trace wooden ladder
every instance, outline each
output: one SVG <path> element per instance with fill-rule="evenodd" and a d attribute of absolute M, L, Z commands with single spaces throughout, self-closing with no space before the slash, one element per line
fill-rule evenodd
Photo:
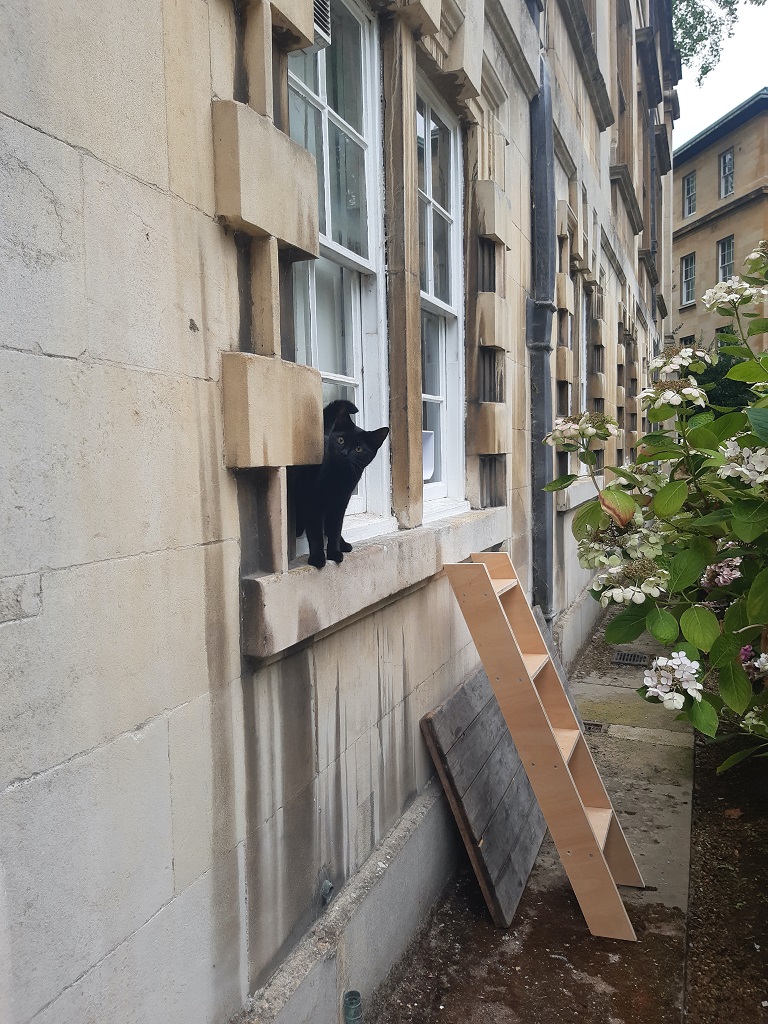
<path fill-rule="evenodd" d="M 635 941 L 636 937 L 616 884 L 643 888 L 643 882 L 580 727 L 507 553 L 473 553 L 471 562 L 444 565 L 447 574 L 575 894 L 592 935 Z"/>

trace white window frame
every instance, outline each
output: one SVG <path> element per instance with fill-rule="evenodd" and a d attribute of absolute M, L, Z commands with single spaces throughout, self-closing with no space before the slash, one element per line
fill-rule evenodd
<path fill-rule="evenodd" d="M 681 305 L 685 306 L 695 303 L 696 252 L 681 257 Z M 687 265 L 691 267 L 692 273 L 686 277 L 686 269 Z M 689 265 L 686 261 L 690 261 Z"/>
<path fill-rule="evenodd" d="M 734 148 L 731 147 L 719 155 L 719 167 L 720 197 L 721 199 L 733 194 L 734 190 L 735 167 L 734 152 Z M 730 158 L 730 168 L 726 170 L 726 163 L 729 156 Z"/>
<path fill-rule="evenodd" d="M 696 171 L 694 170 L 683 178 L 683 217 L 688 217 L 692 215 L 696 212 Z"/>
<path fill-rule="evenodd" d="M 321 50 L 317 56 L 319 93 L 314 93 L 289 67 L 289 84 L 306 101 L 321 112 L 323 149 L 329 153 L 328 122 L 337 124 L 363 147 L 365 154 L 365 177 L 368 235 L 368 257 L 362 257 L 340 245 L 327 235 L 320 233 L 320 256 L 357 275 L 350 289 L 352 322 L 352 377 L 321 371 L 323 383 L 356 386 L 355 402 L 360 410 L 354 421 L 368 431 L 389 424 L 388 367 L 383 216 L 383 165 L 378 24 L 373 14 L 354 0 L 339 0 L 362 27 L 362 77 L 364 85 L 362 135 L 331 110 L 325 90 L 325 53 Z M 346 540 L 355 541 L 397 530 L 397 522 L 392 515 L 389 442 L 388 438 L 365 472 L 356 493 L 350 500 L 343 528 Z M 318 367 L 315 275 L 316 261 L 308 261 L 311 365 Z M 331 217 L 330 174 L 324 173 L 326 219 Z"/>
<path fill-rule="evenodd" d="M 420 290 L 421 309 L 436 315 L 442 319 L 440 369 L 442 380 L 444 414 L 442 418 L 441 454 L 443 462 L 443 480 L 423 485 L 424 522 L 469 509 L 469 504 L 465 499 L 465 432 L 463 307 L 463 217 L 462 156 L 459 122 L 420 75 L 417 79 L 416 93 L 438 116 L 450 131 L 451 172 L 450 177 L 451 212 L 444 210 L 431 196 L 431 170 L 428 178 L 429 194 L 418 188 L 418 196 L 434 206 L 450 219 L 449 241 L 451 262 L 450 271 L 450 304 L 433 295 L 432 266 L 432 217 L 427 217 L 427 237 L 424 242 L 428 257 L 427 291 Z M 425 167 L 430 168 L 429 154 L 425 152 Z M 416 106 L 413 112 L 414 135 L 416 131 Z M 419 224 L 418 207 L 414 214 Z"/>
<path fill-rule="evenodd" d="M 733 276 L 735 264 L 735 252 L 734 235 L 730 235 L 717 242 L 718 270 L 718 282 L 726 281 Z M 723 258 L 728 255 L 728 260 Z"/>

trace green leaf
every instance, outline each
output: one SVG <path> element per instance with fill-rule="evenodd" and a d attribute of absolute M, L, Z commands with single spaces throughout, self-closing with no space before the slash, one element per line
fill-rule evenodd
<path fill-rule="evenodd" d="M 717 450 L 720 442 L 713 430 L 708 427 L 701 427 L 688 431 L 687 438 L 690 445 L 699 450 Z"/>
<path fill-rule="evenodd" d="M 764 523 L 768 522 L 768 501 L 757 499 L 740 499 L 733 502 L 732 506 L 734 519 L 748 523 Z"/>
<path fill-rule="evenodd" d="M 674 416 L 675 414 L 675 409 L 669 405 L 665 404 L 658 408 L 653 408 L 649 409 L 647 415 L 648 421 L 653 423 L 662 422 Z"/>
<path fill-rule="evenodd" d="M 574 516 L 572 526 L 572 532 L 575 539 L 580 540 L 584 539 L 590 530 L 595 530 L 600 528 L 605 517 L 598 499 L 593 499 L 580 507 Z"/>
<path fill-rule="evenodd" d="M 566 474 L 559 477 L 544 486 L 543 490 L 552 492 L 553 491 L 558 491 L 567 488 L 574 480 L 578 479 L 578 474 Z"/>
<path fill-rule="evenodd" d="M 676 444 L 667 433 L 662 431 L 656 431 L 643 436 L 638 443 L 639 446 L 649 448 L 674 446 Z M 681 453 L 684 451 L 680 448 Z"/>
<path fill-rule="evenodd" d="M 693 537 L 689 543 L 687 550 L 697 554 L 706 561 L 706 565 L 711 564 L 715 560 L 717 553 L 717 547 L 713 541 L 705 537 Z"/>
<path fill-rule="evenodd" d="M 710 425 L 710 429 L 716 436 L 721 443 L 746 428 L 747 424 L 744 413 L 740 412 L 734 412 L 719 417 Z"/>
<path fill-rule="evenodd" d="M 726 633 L 733 633 L 749 624 L 749 620 L 747 610 L 746 600 L 740 599 L 729 606 L 725 613 L 723 625 Z"/>
<path fill-rule="evenodd" d="M 755 523 L 751 523 L 743 521 L 734 521 L 732 528 L 735 535 L 741 540 L 748 543 L 754 541 L 765 532 L 765 524 L 761 522 Z"/>
<path fill-rule="evenodd" d="M 709 409 L 705 411 L 691 416 L 688 421 L 689 428 L 693 429 L 711 423 L 715 418 L 715 413 Z"/>
<path fill-rule="evenodd" d="M 768 381 L 768 371 L 759 363 L 753 360 L 748 362 L 740 363 L 733 367 L 727 372 L 726 377 L 733 380 L 749 383 L 760 383 Z"/>
<path fill-rule="evenodd" d="M 677 640 L 672 646 L 672 653 L 683 653 L 687 656 L 689 660 L 701 663 L 701 654 L 698 648 L 694 645 L 684 640 Z"/>
<path fill-rule="evenodd" d="M 747 346 L 741 345 L 725 345 L 720 348 L 718 352 L 741 357 L 752 358 L 752 352 Z"/>
<path fill-rule="evenodd" d="M 768 442 L 768 408 L 751 408 L 746 411 L 753 432 L 759 436 L 762 441 Z"/>
<path fill-rule="evenodd" d="M 612 644 L 629 643 L 637 639 L 646 630 L 646 617 L 648 613 L 645 603 L 641 605 L 632 605 L 609 622 L 605 632 L 605 642 Z"/>
<path fill-rule="evenodd" d="M 625 491 L 613 488 L 600 491 L 599 499 L 602 509 L 619 525 L 624 527 L 631 521 L 637 509 L 637 505 L 633 498 Z"/>
<path fill-rule="evenodd" d="M 718 716 L 714 707 L 704 698 L 700 701 L 694 701 L 692 706 L 688 713 L 689 719 L 694 727 L 706 735 L 713 737 L 716 735 L 719 722 Z"/>
<path fill-rule="evenodd" d="M 586 450 L 587 451 L 580 452 L 578 458 L 584 464 L 590 466 L 595 466 L 597 461 L 597 457 L 594 451 Z"/>
<path fill-rule="evenodd" d="M 768 332 L 768 318 L 762 317 L 757 317 L 751 321 L 748 330 L 748 336 L 750 337 Z"/>
<path fill-rule="evenodd" d="M 743 645 L 743 641 L 732 633 L 723 633 L 715 639 L 711 649 L 709 663 L 712 668 L 721 668 L 736 659 Z"/>
<path fill-rule="evenodd" d="M 723 666 L 718 672 L 719 690 L 720 694 L 727 705 L 739 715 L 743 714 L 750 705 L 752 697 L 752 685 L 741 664 L 734 661 Z"/>
<path fill-rule="evenodd" d="M 763 748 L 764 744 L 750 746 L 731 755 L 717 767 L 716 772 L 719 775 L 723 773 L 742 761 L 751 756 L 757 751 Z"/>
<path fill-rule="evenodd" d="M 720 634 L 720 624 L 713 612 L 700 606 L 693 606 L 685 611 L 681 617 L 680 626 L 685 638 L 702 650 L 708 652 L 715 640 Z"/>
<path fill-rule="evenodd" d="M 750 623 L 759 624 L 768 623 L 768 568 L 761 571 L 755 578 L 750 588 L 747 598 L 747 611 Z"/>
<path fill-rule="evenodd" d="M 655 495 L 652 503 L 653 511 L 661 518 L 668 518 L 679 511 L 688 496 L 688 488 L 687 481 L 672 481 L 664 485 Z"/>
<path fill-rule="evenodd" d="M 665 645 L 670 645 L 676 640 L 679 634 L 679 626 L 675 617 L 665 610 L 658 608 L 653 608 L 646 616 L 646 627 L 651 634 L 661 643 Z"/>
<path fill-rule="evenodd" d="M 698 582 L 704 570 L 708 564 L 708 560 L 696 551 L 687 550 L 679 553 L 672 558 L 669 569 L 670 575 L 668 590 L 672 592 L 680 592 Z"/>
<path fill-rule="evenodd" d="M 731 519 L 732 515 L 730 508 L 718 509 L 698 519 L 693 521 L 690 525 L 697 527 L 702 527 L 719 524 Z"/>
<path fill-rule="evenodd" d="M 638 477 L 623 468 L 611 466 L 607 467 L 613 474 L 631 483 L 636 487 L 642 486 Z"/>

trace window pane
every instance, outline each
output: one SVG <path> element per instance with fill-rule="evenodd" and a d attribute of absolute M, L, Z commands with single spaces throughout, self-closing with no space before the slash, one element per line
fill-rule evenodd
<path fill-rule="evenodd" d="M 362 134 L 363 127 L 362 120 L 362 32 L 360 24 L 342 4 L 334 2 L 331 6 L 331 33 L 332 43 L 326 52 L 326 85 L 328 102 L 331 108 L 349 124 Z"/>
<path fill-rule="evenodd" d="M 289 54 L 288 59 L 288 64 L 289 70 L 317 95 L 318 92 L 318 69 L 317 54 L 309 54 L 302 51 L 294 51 Z"/>
<path fill-rule="evenodd" d="M 324 372 L 348 376 L 353 376 L 351 349 L 351 311 L 349 307 L 349 293 L 345 276 L 348 272 L 324 258 L 319 258 L 315 263 L 318 369 Z"/>
<path fill-rule="evenodd" d="M 309 261 L 300 261 L 292 264 L 293 284 L 294 318 L 295 356 L 297 362 L 307 365 L 311 365 L 311 335 L 309 290 L 310 286 L 309 271 Z"/>
<path fill-rule="evenodd" d="M 289 125 L 291 138 L 315 156 L 317 165 L 319 229 L 321 233 L 326 234 L 325 188 L 324 181 L 324 167 L 322 147 L 322 122 L 321 113 L 311 104 L 293 89 L 289 89 Z"/>
<path fill-rule="evenodd" d="M 450 152 L 450 133 L 447 126 L 432 112 L 430 130 L 431 144 L 432 184 L 432 198 L 446 210 L 450 211 L 450 165 L 451 161 Z"/>
<path fill-rule="evenodd" d="M 352 386 L 332 381 L 323 381 L 322 386 L 322 400 L 324 406 L 335 400 L 347 400 L 359 407 L 359 399 L 356 399 L 356 388 Z"/>
<path fill-rule="evenodd" d="M 365 182 L 365 158 L 363 149 L 342 131 L 329 122 L 329 169 L 331 189 L 331 236 L 333 240 L 360 256 L 367 258 L 368 250 Z"/>
<path fill-rule="evenodd" d="M 427 192 L 427 187 L 425 177 L 425 159 L 426 137 L 426 109 L 423 101 L 417 96 L 417 110 L 416 117 L 417 139 L 418 177 L 418 184 L 422 191 Z"/>
<path fill-rule="evenodd" d="M 450 303 L 450 223 L 433 208 L 433 218 L 432 222 L 433 234 L 433 294 L 446 303 Z"/>
<path fill-rule="evenodd" d="M 422 402 L 423 410 L 423 431 L 431 431 L 434 435 L 434 472 L 424 483 L 437 482 L 443 479 L 442 466 L 441 424 L 443 411 L 442 404 L 429 401 Z"/>
<path fill-rule="evenodd" d="M 422 368 L 422 392 L 427 395 L 442 396 L 440 364 L 440 334 L 441 318 L 423 310 L 421 316 Z"/>
<path fill-rule="evenodd" d="M 426 202 L 420 198 L 419 201 L 419 254 L 420 276 L 420 288 L 424 291 L 428 290 L 427 244 L 427 227 L 428 207 Z"/>

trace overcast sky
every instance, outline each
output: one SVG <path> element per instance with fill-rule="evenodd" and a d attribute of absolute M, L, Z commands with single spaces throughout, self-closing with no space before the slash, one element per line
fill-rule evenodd
<path fill-rule="evenodd" d="M 768 5 L 760 8 L 742 2 L 734 36 L 724 44 L 720 63 L 705 79 L 701 87 L 697 86 L 694 71 L 684 68 L 683 77 L 677 88 L 680 101 L 681 117 L 674 125 L 673 146 L 677 148 L 762 88 L 768 84 Z"/>

